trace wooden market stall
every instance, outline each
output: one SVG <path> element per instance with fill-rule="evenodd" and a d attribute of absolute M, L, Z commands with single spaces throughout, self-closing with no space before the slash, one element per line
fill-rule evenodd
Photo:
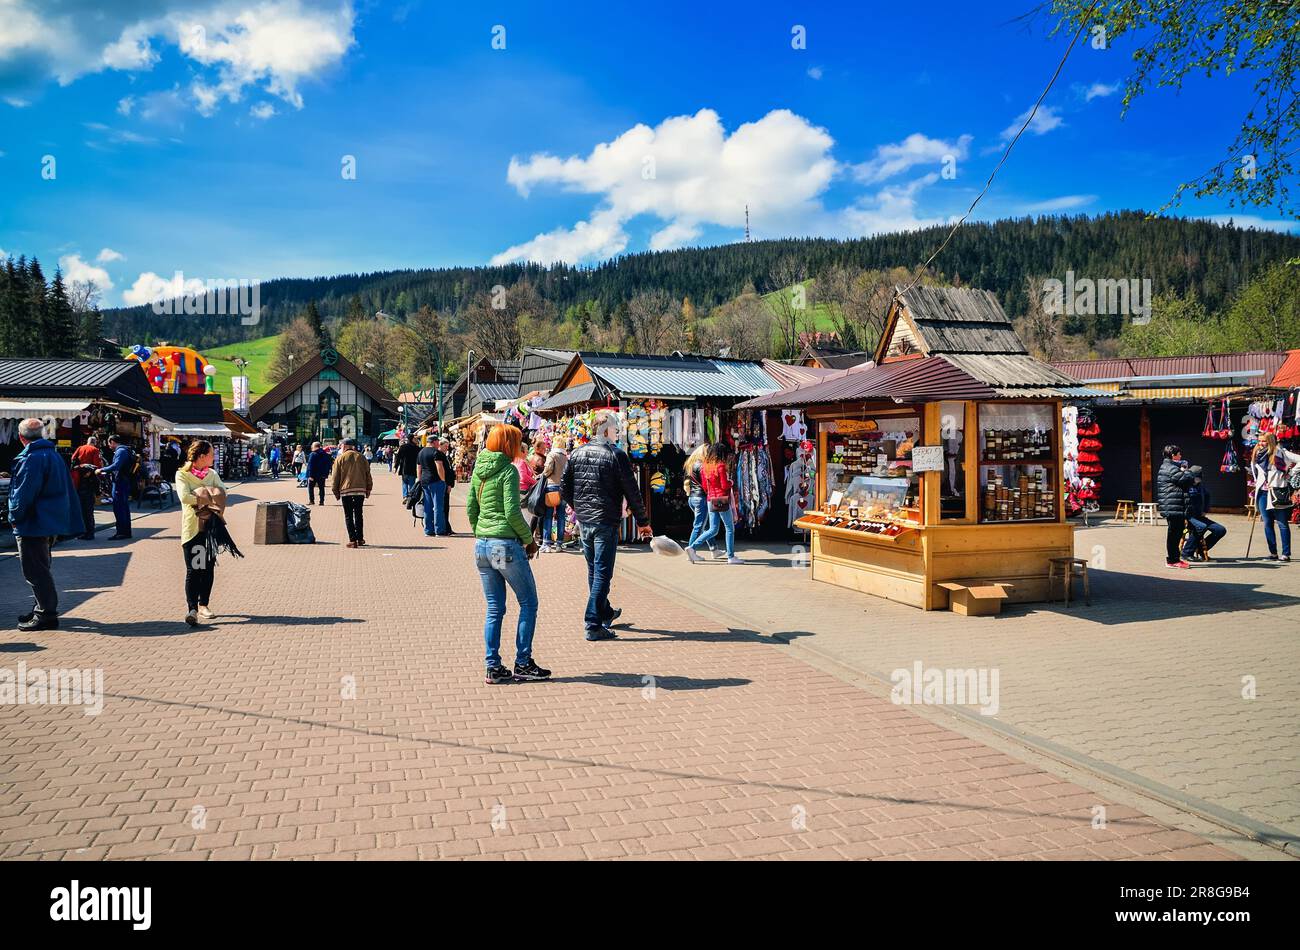
<path fill-rule="evenodd" d="M 896 294 L 875 360 L 816 381 L 742 403 L 740 407 L 802 411 L 817 442 L 816 500 L 795 525 L 811 532 L 812 578 L 929 610 L 949 607 L 951 591 L 944 584 L 964 586 L 1003 584 L 1007 600 L 1020 602 L 1046 599 L 1049 558 L 1073 556 L 1073 526 L 1066 521 L 1062 494 L 1061 401 L 1085 393 L 1074 380 L 1028 356 L 992 294 L 968 289 L 916 288 Z"/>

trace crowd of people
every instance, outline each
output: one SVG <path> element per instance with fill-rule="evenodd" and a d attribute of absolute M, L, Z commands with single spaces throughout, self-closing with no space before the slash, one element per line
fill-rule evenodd
<path fill-rule="evenodd" d="M 572 450 L 564 440 L 526 442 L 522 429 L 505 423 L 493 427 L 475 461 L 465 501 L 485 603 L 485 681 L 490 684 L 549 678 L 532 654 L 539 598 L 530 559 L 571 543 L 581 548 L 586 564 L 588 595 L 582 622 L 586 641 L 617 639 L 613 626 L 622 611 L 609 603 L 621 526 L 630 513 L 639 539 L 652 537 L 650 517 L 626 452 L 620 447 L 621 421 L 614 411 L 596 415 L 588 442 Z M 58 628 L 58 591 L 53 579 L 51 549 L 62 537 L 94 538 L 94 504 L 106 481 L 111 490 L 116 528 L 113 539 L 131 538 L 129 481 L 136 461 L 131 448 L 110 435 L 107 458 L 93 436 L 65 464 L 38 419 L 26 419 L 17 428 L 23 448 L 14 462 L 8 505 L 23 574 L 33 593 L 33 609 L 19 618 L 23 631 Z M 344 438 L 335 452 L 318 442 L 269 452 L 275 474 L 286 455 L 311 504 L 326 505 L 326 487 L 342 507 L 349 548 L 365 547 L 364 506 L 374 489 L 373 464 L 385 464 L 399 476 L 404 503 L 421 507 L 423 532 L 430 537 L 452 536 L 448 509 L 456 475 L 448 439 L 433 437 L 421 447 L 412 434 L 399 447 L 359 448 L 355 439 Z M 240 555 L 224 526 L 227 487 L 215 470 L 213 444 L 195 439 L 177 464 L 174 481 L 181 508 L 180 540 L 184 561 L 185 623 L 213 620 L 211 601 L 218 552 Z M 1167 445 L 1156 479 L 1157 507 L 1167 523 L 1166 564 L 1185 569 L 1195 560 L 1208 561 L 1227 529 L 1210 517 L 1211 499 L 1199 466 L 1188 464 L 1177 445 Z M 694 520 L 685 552 L 693 564 L 706 549 L 736 565 L 732 450 L 724 443 L 699 445 L 684 463 L 683 478 Z M 1262 437 L 1250 460 L 1254 497 L 1270 560 L 1290 561 L 1290 515 L 1300 476 L 1300 455 L 1287 451 L 1270 432 Z M 507 668 L 500 653 L 501 630 L 510 589 L 519 606 L 513 666 Z M 568 542 L 569 512 L 576 530 Z"/>

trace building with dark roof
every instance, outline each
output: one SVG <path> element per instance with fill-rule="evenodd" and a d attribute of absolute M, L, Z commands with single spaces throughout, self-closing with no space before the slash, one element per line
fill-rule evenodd
<path fill-rule="evenodd" d="M 309 443 L 315 440 L 334 442 L 346 437 L 356 437 L 363 443 L 376 441 L 380 433 L 392 426 L 397 417 L 398 405 L 396 398 L 375 380 L 332 348 L 327 348 L 306 362 L 249 407 L 249 418 L 253 422 L 286 428 L 296 442 Z"/>
<path fill-rule="evenodd" d="M 616 403 L 619 399 L 653 398 L 671 401 L 703 399 L 717 401 L 738 400 L 776 391 L 780 386 L 758 362 L 680 354 L 661 356 L 582 351 L 575 353 L 546 401 L 539 407 L 539 411 L 554 411 L 588 403 Z"/>
<path fill-rule="evenodd" d="M 518 390 L 522 361 L 495 359 L 481 356 L 468 371 L 461 374 L 444 394 L 442 415 L 444 421 L 455 419 L 494 409 L 496 400 L 513 398 L 518 395 Z M 423 421 L 426 425 L 437 421 L 437 414 L 433 413 Z"/>

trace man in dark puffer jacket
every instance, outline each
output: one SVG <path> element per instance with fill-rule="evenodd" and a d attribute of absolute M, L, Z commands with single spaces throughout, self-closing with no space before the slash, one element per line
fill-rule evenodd
<path fill-rule="evenodd" d="M 1181 558 L 1180 549 L 1181 536 L 1185 525 L 1188 500 L 1188 490 L 1195 480 L 1183 460 L 1180 448 L 1173 444 L 1164 446 L 1163 461 L 1156 478 L 1156 493 L 1158 510 L 1167 523 L 1167 566 L 1174 568 L 1189 568 L 1190 564 Z"/>
<path fill-rule="evenodd" d="M 574 511 L 588 568 L 589 599 L 584 618 L 587 640 L 594 641 L 616 638 L 610 626 L 622 611 L 611 607 L 608 599 L 617 549 L 619 524 L 625 501 L 635 517 L 640 538 L 649 538 L 652 534 L 649 518 L 626 453 L 616 444 L 620 430 L 618 416 L 611 412 L 597 414 L 592 428 L 593 440 L 572 453 L 561 482 L 561 497 Z"/>

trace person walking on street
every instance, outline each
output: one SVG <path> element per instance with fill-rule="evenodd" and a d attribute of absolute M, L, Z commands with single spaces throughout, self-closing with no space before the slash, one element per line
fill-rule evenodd
<path fill-rule="evenodd" d="M 114 534 L 108 540 L 130 539 L 132 535 L 130 505 L 135 464 L 134 452 L 115 435 L 109 437 L 108 447 L 112 453 L 112 462 L 105 467 L 98 470 L 97 475 L 111 475 L 111 495 L 116 527 Z"/>
<path fill-rule="evenodd" d="M 311 452 L 307 459 L 306 466 L 309 496 L 309 505 L 311 505 L 319 492 L 319 505 L 323 506 L 325 502 L 325 485 L 334 463 L 333 457 L 321 447 L 321 442 L 313 442 Z"/>
<path fill-rule="evenodd" d="M 447 536 L 456 534 L 450 526 L 450 503 L 451 493 L 455 483 L 455 467 L 451 460 L 451 443 L 446 437 L 439 439 L 439 449 L 445 461 L 446 469 L 446 488 L 443 498 L 443 515 Z"/>
<path fill-rule="evenodd" d="M 566 513 L 564 501 L 561 497 L 556 505 L 544 505 L 541 520 L 541 551 L 556 551 L 564 544 Z M 568 461 L 566 447 L 562 439 L 557 438 L 550 451 L 545 456 L 541 477 L 546 483 L 546 490 L 548 497 L 559 497 L 561 490 L 561 483 Z"/>
<path fill-rule="evenodd" d="M 1226 535 L 1226 528 L 1210 518 L 1209 513 L 1211 501 L 1210 495 L 1202 480 L 1202 467 L 1192 465 L 1188 470 L 1193 477 L 1193 484 L 1188 488 L 1187 523 L 1187 537 L 1182 554 L 1185 561 L 1203 560 L 1210 561 L 1209 551 Z"/>
<path fill-rule="evenodd" d="M 431 441 L 427 446 L 421 449 L 417 457 L 417 476 L 421 491 L 421 499 L 423 506 L 424 532 L 426 536 L 439 536 L 448 533 L 444 506 L 448 463 L 435 442 Z"/>
<path fill-rule="evenodd" d="M 361 453 L 357 451 L 355 439 L 345 438 L 340 445 L 342 450 L 334 461 L 332 472 L 331 490 L 335 498 L 341 500 L 348 539 L 347 548 L 365 547 L 363 519 L 363 507 L 373 488 L 370 466 Z"/>
<path fill-rule="evenodd" d="M 268 461 L 270 473 L 273 478 L 278 479 L 280 472 L 281 450 L 280 444 L 276 443 L 272 445 L 269 454 Z"/>
<path fill-rule="evenodd" d="M 537 551 L 520 507 L 519 473 L 512 460 L 520 453 L 522 431 L 514 426 L 499 423 L 489 432 L 484 451 L 478 454 L 466 501 L 467 514 L 475 539 L 475 559 L 487 605 L 484 629 L 486 683 L 492 685 L 518 680 L 545 680 L 552 672 L 538 666 L 531 653 L 539 600 L 535 582 L 528 560 Z M 506 608 L 506 585 L 513 590 L 519 605 L 514 671 L 504 667 L 500 654 L 501 629 Z"/>
<path fill-rule="evenodd" d="M 562 500 L 573 509 L 579 528 L 582 547 L 588 570 L 589 598 L 584 617 L 586 638 L 592 642 L 617 638 L 610 626 L 622 612 L 609 604 L 609 595 L 616 558 L 619 527 L 625 502 L 635 518 L 639 538 L 646 539 L 652 536 L 649 516 L 632 472 L 628 456 L 617 444 L 620 433 L 619 417 L 614 412 L 598 412 L 591 427 L 592 441 L 576 449 L 570 457 L 561 481 Z"/>
<path fill-rule="evenodd" d="M 297 444 L 292 458 L 292 462 L 295 478 L 302 478 L 304 474 L 304 468 L 307 457 L 302 444 Z"/>
<path fill-rule="evenodd" d="M 716 537 L 720 529 L 725 528 L 725 544 L 727 563 L 734 565 L 744 563 L 734 555 L 734 504 L 733 489 L 729 468 L 734 452 L 725 442 L 718 442 L 710 447 L 701 466 L 701 483 L 705 492 L 709 518 L 708 528 L 687 547 L 687 556 L 693 564 L 699 560 L 696 550 L 705 546 Z"/>
<path fill-rule="evenodd" d="M 711 448 L 710 443 L 701 443 L 690 455 L 684 463 L 685 482 L 688 504 L 694 516 L 692 528 L 687 547 L 689 551 L 700 536 L 706 532 L 709 524 L 709 511 L 707 497 L 702 480 L 702 468 Z M 706 545 L 714 553 L 715 559 L 722 553 L 715 548 L 713 541 L 709 540 Z"/>
<path fill-rule="evenodd" d="M 94 509 L 100 486 L 98 472 L 106 463 L 98 447 L 98 437 L 90 436 L 85 443 L 73 452 L 71 460 L 71 476 L 74 488 L 78 498 L 85 530 L 79 537 L 83 540 L 94 540 L 95 532 Z"/>
<path fill-rule="evenodd" d="M 1194 480 L 1178 446 L 1170 444 L 1164 447 L 1162 463 L 1157 473 L 1156 490 L 1158 510 L 1167 523 L 1166 554 L 1167 567 L 1187 569 L 1191 565 L 1180 556 L 1181 536 L 1186 523 L 1187 492 Z"/>
<path fill-rule="evenodd" d="M 1268 560 L 1279 560 L 1275 531 L 1281 534 L 1281 562 L 1290 562 L 1291 535 L 1289 521 L 1293 505 L 1278 503 L 1284 500 L 1289 502 L 1292 491 L 1288 476 L 1291 469 L 1300 462 L 1300 456 L 1281 447 L 1274 433 L 1270 432 L 1262 435 L 1252 454 L 1251 471 L 1255 488 L 1256 507 L 1264 527 L 1264 534 L 1269 552 Z"/>
<path fill-rule="evenodd" d="M 214 469 L 214 452 L 212 444 L 205 440 L 196 440 L 188 446 L 185 462 L 176 475 L 175 488 L 181 507 L 181 544 L 185 565 L 185 594 L 187 606 L 184 622 L 195 627 L 200 620 L 209 621 L 216 617 L 210 609 L 210 599 L 215 577 L 216 525 L 221 520 L 219 514 L 208 514 L 206 510 L 216 498 L 223 509 L 227 487 Z"/>
<path fill-rule="evenodd" d="M 408 435 L 406 440 L 396 452 L 395 467 L 402 481 L 402 501 L 406 501 L 417 480 L 418 460 L 420 449 L 416 442 L 414 433 Z"/>
<path fill-rule="evenodd" d="M 29 418 L 20 422 L 17 435 L 23 447 L 13 461 L 8 502 L 9 521 L 15 534 L 22 575 L 33 591 L 34 609 L 18 618 L 18 629 L 24 632 L 58 629 L 58 592 L 53 578 L 51 550 L 58 537 L 84 534 L 85 529 L 69 470 L 52 442 L 44 437 L 44 427 L 41 419 Z"/>

